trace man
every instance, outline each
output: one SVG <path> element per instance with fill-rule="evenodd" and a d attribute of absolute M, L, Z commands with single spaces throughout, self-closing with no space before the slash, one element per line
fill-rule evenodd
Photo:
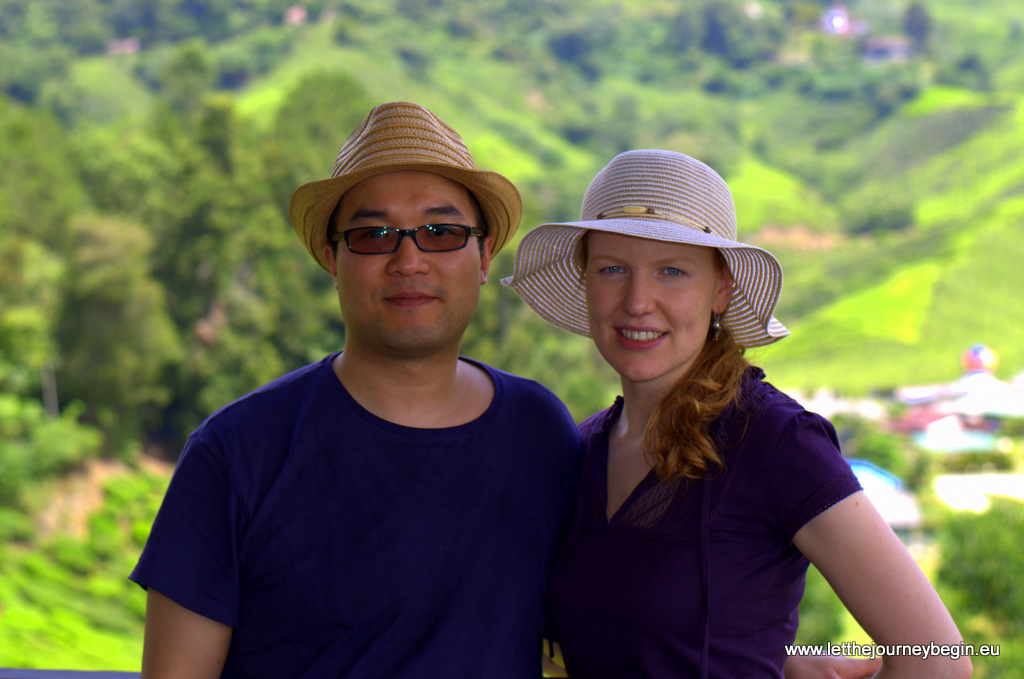
<path fill-rule="evenodd" d="M 216 412 L 190 436 L 132 579 L 148 589 L 143 677 L 263 676 L 268 677 L 539 677 L 545 579 L 574 496 L 580 453 L 575 424 L 563 405 L 544 387 L 459 356 L 463 333 L 473 315 L 493 255 L 513 234 L 522 212 L 518 191 L 501 175 L 477 168 L 458 134 L 425 108 L 405 102 L 375 107 L 342 147 L 331 179 L 303 184 L 291 198 L 290 221 L 310 252 L 334 279 L 346 328 L 345 351 L 284 376 Z"/>

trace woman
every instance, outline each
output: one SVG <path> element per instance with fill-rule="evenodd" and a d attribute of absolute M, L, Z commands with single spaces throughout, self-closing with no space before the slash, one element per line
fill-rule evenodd
<path fill-rule="evenodd" d="M 723 180 L 705 164 L 677 152 L 629 151 L 614 158 L 595 178 L 584 196 L 581 222 L 541 225 L 522 238 L 513 276 L 505 280 L 541 317 L 566 330 L 592 338 L 603 357 L 620 375 L 623 397 L 579 425 L 587 452 L 577 515 L 571 537 L 549 580 L 549 612 L 571 677 L 779 677 L 794 637 L 808 559 L 816 565 L 876 644 L 958 645 L 962 638 L 938 596 L 898 538 L 870 504 L 840 453 L 833 426 L 772 387 L 744 357 L 744 349 L 774 343 L 789 332 L 772 316 L 782 284 L 782 268 L 769 252 L 737 241 L 732 196 Z M 970 660 L 906 655 L 886 657 L 876 676 L 970 676 Z"/>

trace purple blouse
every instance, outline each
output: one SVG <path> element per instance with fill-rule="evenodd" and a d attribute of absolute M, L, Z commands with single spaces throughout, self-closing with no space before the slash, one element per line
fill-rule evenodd
<path fill-rule="evenodd" d="M 579 425 L 586 452 L 579 503 L 573 531 L 549 581 L 548 606 L 552 626 L 572 678 L 597 677 L 783 677 L 784 645 L 794 642 L 808 561 L 791 542 L 795 534 L 809 520 L 861 488 L 841 454 L 833 426 L 763 381 L 761 370 L 751 368 L 744 383 L 739 406 L 727 409 L 711 429 L 726 465 L 721 473 L 697 482 L 659 482 L 653 471 L 638 485 L 609 522 L 606 518 L 608 433 L 621 412 L 622 400 Z"/>

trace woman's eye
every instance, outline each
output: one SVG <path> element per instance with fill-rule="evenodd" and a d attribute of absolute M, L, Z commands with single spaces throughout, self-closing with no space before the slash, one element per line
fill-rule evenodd
<path fill-rule="evenodd" d="M 613 266 L 608 266 L 601 269 L 602 272 L 609 273 L 622 273 L 622 267 L 615 265 L 611 265 Z"/>
<path fill-rule="evenodd" d="M 683 274 L 682 270 L 674 267 L 667 267 L 664 272 L 670 276 L 679 276 Z"/>

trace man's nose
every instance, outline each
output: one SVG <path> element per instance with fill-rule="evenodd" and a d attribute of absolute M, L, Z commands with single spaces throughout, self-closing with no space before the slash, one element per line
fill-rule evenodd
<path fill-rule="evenodd" d="M 426 272 L 429 268 L 428 254 L 420 250 L 411 232 L 401 234 L 397 250 L 389 255 L 391 259 L 388 267 L 395 273 L 402 275 L 413 275 Z"/>

